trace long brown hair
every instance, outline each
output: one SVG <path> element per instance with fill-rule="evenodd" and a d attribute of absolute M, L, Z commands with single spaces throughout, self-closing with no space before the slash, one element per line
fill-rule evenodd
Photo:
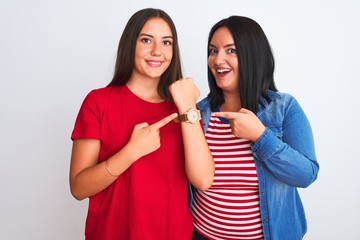
<path fill-rule="evenodd" d="M 119 42 L 114 75 L 108 86 L 121 85 L 125 85 L 129 80 L 132 74 L 134 67 L 136 42 L 141 30 L 147 21 L 151 18 L 162 18 L 168 23 L 173 35 L 173 56 L 170 65 L 160 78 L 158 86 L 158 92 L 160 97 L 165 100 L 169 100 L 172 99 L 170 94 L 169 87 L 173 82 L 182 77 L 180 54 L 177 34 L 175 26 L 172 20 L 168 14 L 161 9 L 147 8 L 138 11 L 130 18 L 124 30 Z"/>

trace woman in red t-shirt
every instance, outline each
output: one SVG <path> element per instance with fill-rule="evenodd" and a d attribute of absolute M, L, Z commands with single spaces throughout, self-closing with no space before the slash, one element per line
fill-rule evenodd
<path fill-rule="evenodd" d="M 84 100 L 77 117 L 72 135 L 73 145 L 70 170 L 70 185 L 73 196 L 79 200 L 90 197 L 85 233 L 86 239 L 106 240 L 113 239 L 191 239 L 193 227 L 191 216 L 187 203 L 188 180 L 196 189 L 205 190 L 211 186 L 214 175 L 214 164 L 199 122 L 200 116 L 195 104 L 200 94 L 191 78 L 182 78 L 181 64 L 176 29 L 170 17 L 163 10 L 147 8 L 136 12 L 130 19 L 125 28 L 120 40 L 113 79 L 107 87 L 91 91 Z"/>

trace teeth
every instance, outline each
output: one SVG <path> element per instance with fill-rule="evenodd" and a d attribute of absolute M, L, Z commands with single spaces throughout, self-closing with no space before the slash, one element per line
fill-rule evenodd
<path fill-rule="evenodd" d="M 217 72 L 220 73 L 228 72 L 231 70 L 229 69 L 217 69 Z"/>

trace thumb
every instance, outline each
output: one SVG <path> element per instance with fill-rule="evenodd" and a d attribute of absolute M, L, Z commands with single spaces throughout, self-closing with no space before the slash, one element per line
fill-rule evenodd
<path fill-rule="evenodd" d="M 238 111 L 241 113 L 247 114 L 252 113 L 253 113 L 253 112 L 245 108 L 242 108 Z"/>
<path fill-rule="evenodd" d="M 141 129 L 149 126 L 150 125 L 146 122 L 142 122 L 144 123 L 140 123 L 136 125 L 135 124 L 134 130 L 136 128 L 137 129 Z"/>

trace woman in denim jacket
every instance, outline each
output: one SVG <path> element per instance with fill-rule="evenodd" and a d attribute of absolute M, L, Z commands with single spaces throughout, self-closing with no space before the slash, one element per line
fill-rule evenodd
<path fill-rule="evenodd" d="M 216 23 L 211 30 L 208 39 L 208 81 L 210 92 L 207 97 L 197 104 L 202 114 L 202 122 L 206 138 L 215 161 L 215 176 L 213 184 L 207 191 L 193 190 L 192 211 L 195 229 L 192 239 L 254 239 L 295 240 L 302 239 L 307 230 L 306 220 L 304 210 L 297 188 L 305 188 L 316 180 L 319 169 L 315 153 L 312 131 L 308 119 L 295 98 L 287 94 L 278 92 L 275 86 L 273 74 L 274 70 L 274 60 L 270 45 L 261 27 L 254 20 L 239 16 L 232 16 Z"/>

